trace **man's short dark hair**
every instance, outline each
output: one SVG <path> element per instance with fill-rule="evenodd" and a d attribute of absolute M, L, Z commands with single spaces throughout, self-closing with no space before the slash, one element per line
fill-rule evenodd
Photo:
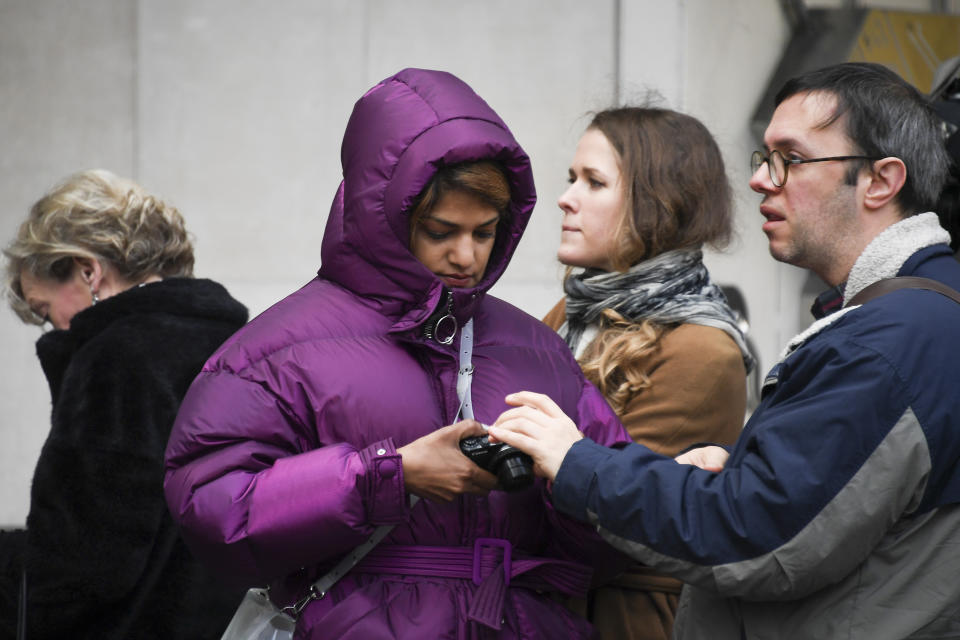
<path fill-rule="evenodd" d="M 881 157 L 897 157 L 903 161 L 907 169 L 906 182 L 896 198 L 904 216 L 934 210 L 947 176 L 949 160 L 945 150 L 941 125 L 928 100 L 915 88 L 884 66 L 872 63 L 842 63 L 803 74 L 787 81 L 775 97 L 776 106 L 793 95 L 824 91 L 836 97 L 838 106 L 832 116 L 819 126 L 825 127 L 845 116 L 845 133 L 855 146 L 851 154 Z M 848 178 L 851 182 L 867 160 L 852 165 Z"/>

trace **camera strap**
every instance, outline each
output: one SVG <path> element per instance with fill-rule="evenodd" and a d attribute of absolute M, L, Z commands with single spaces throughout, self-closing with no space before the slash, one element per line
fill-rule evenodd
<path fill-rule="evenodd" d="M 379 525 L 368 539 L 356 547 L 344 557 L 329 571 L 311 585 L 308 594 L 293 605 L 286 607 L 281 611 L 296 619 L 310 602 L 323 598 L 332 587 L 352 569 L 384 539 L 396 525 L 392 524 Z M 419 497 L 411 494 L 409 503 L 410 509 L 419 501 Z"/>
<path fill-rule="evenodd" d="M 903 288 L 913 288 L 934 291 L 960 303 L 960 293 L 944 284 L 938 281 L 922 277 L 900 276 L 880 280 L 869 285 L 856 294 L 844 307 L 861 305 L 873 299 Z"/>
<path fill-rule="evenodd" d="M 473 333 L 473 317 L 464 326 L 461 332 L 461 338 L 459 350 L 459 365 L 457 383 L 457 391 L 460 404 L 455 421 L 461 419 L 474 419 L 471 397 L 471 390 L 472 378 L 474 369 L 472 363 Z"/>

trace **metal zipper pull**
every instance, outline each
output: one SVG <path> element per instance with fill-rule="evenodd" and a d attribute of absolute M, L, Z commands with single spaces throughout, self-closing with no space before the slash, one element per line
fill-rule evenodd
<path fill-rule="evenodd" d="M 458 328 L 458 323 L 452 312 L 453 300 L 453 292 L 447 290 L 446 313 L 441 316 L 434 322 L 432 318 L 438 314 L 434 313 L 424 326 L 423 332 L 423 336 L 428 339 L 434 339 L 439 343 L 445 345 L 451 344 Z"/>

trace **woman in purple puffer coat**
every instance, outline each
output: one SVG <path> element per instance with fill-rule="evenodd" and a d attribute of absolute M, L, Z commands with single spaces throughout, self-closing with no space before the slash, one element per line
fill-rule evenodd
<path fill-rule="evenodd" d="M 607 575 L 623 560 L 589 528 L 555 512 L 540 481 L 520 491 L 490 490 L 497 480 L 460 453 L 459 439 L 483 432 L 459 399 L 469 399 L 476 420 L 489 423 L 508 407 L 503 397 L 521 387 L 547 394 L 595 440 L 612 446 L 630 439 L 597 390 L 586 382 L 563 340 L 537 320 L 486 293 L 507 267 L 533 208 L 535 195 L 529 160 L 500 118 L 466 84 L 448 73 L 408 69 L 376 85 L 356 103 L 342 145 L 343 180 L 332 205 L 322 245 L 319 276 L 250 322 L 210 358 L 185 398 L 167 449 L 166 498 L 195 553 L 223 572 L 253 584 L 272 584 L 271 597 L 281 607 L 302 599 L 311 583 L 383 525 L 396 525 L 386 538 L 324 597 L 308 603 L 297 622 L 296 638 L 561 638 L 590 636 L 590 624 L 573 616 L 556 600 L 587 588 L 592 568 Z M 471 360 L 461 368 L 464 328 L 472 318 Z M 460 380 L 470 391 L 458 394 L 458 369 Z M 409 495 L 425 498 L 411 507 Z"/>

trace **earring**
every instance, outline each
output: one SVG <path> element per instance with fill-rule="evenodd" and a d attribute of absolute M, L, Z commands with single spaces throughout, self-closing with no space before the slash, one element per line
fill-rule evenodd
<path fill-rule="evenodd" d="M 92 302 L 92 306 L 94 306 L 100 301 L 98 296 L 97 294 L 91 286 L 90 290 Z"/>

